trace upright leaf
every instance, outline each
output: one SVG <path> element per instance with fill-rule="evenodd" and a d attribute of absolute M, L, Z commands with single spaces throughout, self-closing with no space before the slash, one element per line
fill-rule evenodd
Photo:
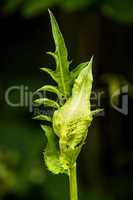
<path fill-rule="evenodd" d="M 62 93 L 67 100 L 68 95 L 69 97 L 70 95 L 71 90 L 70 85 L 71 87 L 70 82 L 71 78 L 69 70 L 69 66 L 68 55 L 67 50 L 64 39 L 63 38 L 62 33 L 61 33 L 58 25 L 54 16 L 50 10 L 49 11 L 51 21 L 52 31 L 55 44 L 55 51 L 54 53 L 50 52 L 48 53 L 50 54 L 55 58 L 56 64 L 56 68 L 55 73 L 56 71 L 56 75 L 58 78 L 58 85 L 59 89 Z"/>

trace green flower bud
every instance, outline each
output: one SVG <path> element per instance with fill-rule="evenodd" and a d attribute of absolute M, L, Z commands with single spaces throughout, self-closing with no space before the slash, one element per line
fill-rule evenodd
<path fill-rule="evenodd" d="M 53 128 L 55 132 L 59 138 L 60 156 L 60 160 L 65 168 L 68 168 L 72 166 L 76 161 L 77 157 L 80 152 L 83 145 L 87 136 L 88 128 L 90 125 L 92 121 L 92 114 L 90 108 L 90 97 L 92 86 L 93 77 L 92 76 L 92 58 L 91 60 L 87 66 L 81 71 L 77 79 L 75 80 L 74 85 L 72 91 L 72 95 L 61 108 L 54 112 L 53 119 Z"/>

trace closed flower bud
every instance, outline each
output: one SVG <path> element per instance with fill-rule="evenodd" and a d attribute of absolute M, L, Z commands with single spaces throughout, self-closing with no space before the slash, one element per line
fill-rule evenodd
<path fill-rule="evenodd" d="M 87 66 L 83 69 L 82 70 L 77 78 L 74 83 L 72 91 L 72 95 L 61 108 L 54 112 L 53 119 L 53 128 L 55 132 L 59 138 L 60 156 L 60 160 L 65 168 L 68 168 L 72 166 L 76 161 L 77 157 L 80 152 L 83 145 L 87 136 L 88 128 L 90 125 L 92 121 L 92 114 L 90 108 L 90 97 L 92 86 L 93 77 L 92 76 L 92 58 L 91 60 Z"/>

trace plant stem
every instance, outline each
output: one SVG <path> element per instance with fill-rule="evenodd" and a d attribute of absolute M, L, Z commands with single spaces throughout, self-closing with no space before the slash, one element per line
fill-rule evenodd
<path fill-rule="evenodd" d="M 77 175 L 76 164 L 76 162 L 72 168 L 71 167 L 69 173 L 69 177 L 70 191 L 70 200 L 78 200 L 78 196 L 77 181 Z"/>

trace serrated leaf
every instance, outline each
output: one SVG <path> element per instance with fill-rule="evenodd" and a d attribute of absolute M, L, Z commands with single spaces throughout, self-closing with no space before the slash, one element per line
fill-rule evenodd
<path fill-rule="evenodd" d="M 48 53 L 53 55 L 56 61 L 56 74 L 58 78 L 58 81 L 57 79 L 59 89 L 67 100 L 68 95 L 69 97 L 70 95 L 71 89 L 70 85 L 71 77 L 69 70 L 69 66 L 68 55 L 66 46 L 61 32 L 60 31 L 59 27 L 54 16 L 50 10 L 49 11 L 51 21 L 52 31 L 55 44 L 55 51 L 54 53 L 50 52 Z"/>
<path fill-rule="evenodd" d="M 51 100 L 47 98 L 39 98 L 41 99 L 37 99 L 33 102 L 36 104 L 40 105 L 44 104 L 42 105 L 55 108 L 59 108 L 59 104 L 53 100 Z"/>
<path fill-rule="evenodd" d="M 56 63 L 56 67 L 55 71 L 52 70 L 48 68 L 40 68 L 47 73 L 55 80 L 58 85 L 58 89 L 62 95 L 61 94 L 62 98 L 59 98 L 60 102 L 60 106 L 61 105 L 70 97 L 72 85 L 75 79 L 83 68 L 89 63 L 87 62 L 83 63 L 79 65 L 73 70 L 70 73 L 69 68 L 69 66 L 70 62 L 69 62 L 67 57 L 68 57 L 67 49 L 61 32 L 54 16 L 51 11 L 49 11 L 51 22 L 53 36 L 55 44 L 55 52 L 48 52 L 46 53 L 50 55 L 55 59 Z"/>
<path fill-rule="evenodd" d="M 44 115 L 40 114 L 42 115 L 38 115 L 34 117 L 33 118 L 33 119 L 38 120 L 48 121 L 51 122 L 52 120 L 50 116 Z"/>
<path fill-rule="evenodd" d="M 57 143 L 56 137 L 51 127 L 45 125 L 41 125 L 42 128 L 45 132 L 45 134 L 47 138 L 47 143 L 46 147 L 44 151 L 44 158 L 46 165 L 51 172 L 55 174 L 63 173 L 67 173 L 67 171 L 64 171 L 64 170 L 59 160 L 59 151 Z"/>

